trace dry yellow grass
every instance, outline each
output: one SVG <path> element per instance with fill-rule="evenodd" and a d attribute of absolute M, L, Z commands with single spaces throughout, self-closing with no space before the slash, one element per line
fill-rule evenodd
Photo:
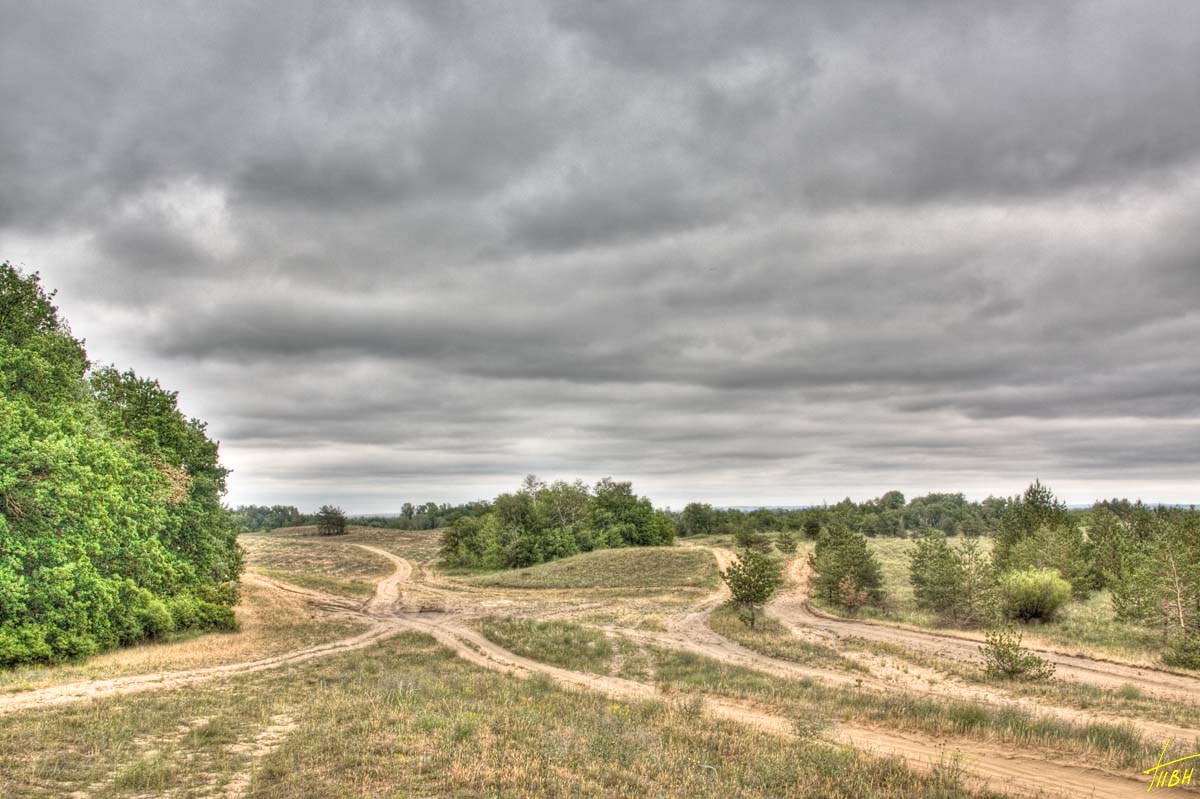
<path fill-rule="evenodd" d="M 245 794 L 249 798 L 416 796 L 739 797 L 956 797 L 983 796 L 962 786 L 953 770 L 912 771 L 901 760 L 875 758 L 824 742 L 775 736 L 730 722 L 702 719 L 696 704 L 613 700 L 596 694 L 557 689 L 544 679 L 523 680 L 474 667 L 422 635 L 405 634 L 377 646 L 291 669 L 229 679 L 205 688 L 108 698 L 91 703 L 0 718 L 0 795 L 22 799 L 61 797 L 79 791 L 102 799 L 167 795 L 184 799 Z"/>

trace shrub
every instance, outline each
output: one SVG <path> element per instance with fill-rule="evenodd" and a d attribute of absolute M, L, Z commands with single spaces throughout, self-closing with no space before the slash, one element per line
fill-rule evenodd
<path fill-rule="evenodd" d="M 1181 668 L 1192 669 L 1200 669 L 1200 634 L 1194 634 L 1187 636 L 1181 635 L 1173 636 L 1162 655 L 1162 659 L 1165 665 Z"/>
<path fill-rule="evenodd" d="M 790 532 L 785 530 L 779 534 L 776 540 L 776 546 L 783 554 L 794 554 L 797 550 L 798 545 L 794 535 Z"/>
<path fill-rule="evenodd" d="M 144 606 L 139 609 L 139 621 L 144 635 L 149 638 L 161 637 L 175 630 L 175 622 L 165 603 L 157 598 L 150 596 Z"/>
<path fill-rule="evenodd" d="M 231 608 L 202 600 L 187 594 L 172 597 L 166 601 L 166 608 L 174 623 L 174 629 L 180 631 L 201 629 L 228 630 L 237 630 L 236 618 Z"/>
<path fill-rule="evenodd" d="M 1022 634 L 1011 627 L 994 630 L 986 636 L 986 645 L 981 647 L 987 676 L 993 679 L 1026 680 L 1044 680 L 1053 675 L 1056 666 L 1021 646 Z"/>
<path fill-rule="evenodd" d="M 736 545 L 741 548 L 753 550 L 766 553 L 770 550 L 770 540 L 765 534 L 747 526 L 739 528 L 734 535 Z"/>
<path fill-rule="evenodd" d="M 1028 569 L 1009 572 L 1000 577 L 999 588 L 1002 609 L 1007 617 L 1025 622 L 1032 621 L 1050 621 L 1071 597 L 1071 586 L 1056 570 L 1044 569 Z"/>
<path fill-rule="evenodd" d="M 870 593 L 865 589 L 860 589 L 851 576 L 847 575 L 842 577 L 838 584 L 838 603 L 852 615 L 856 615 L 859 610 L 870 602 Z"/>
<path fill-rule="evenodd" d="M 47 640 L 47 628 L 41 625 L 28 624 L 18 627 L 7 625 L 0 627 L 0 667 L 7 667 L 29 663 L 53 661 L 54 657 L 53 651 Z"/>

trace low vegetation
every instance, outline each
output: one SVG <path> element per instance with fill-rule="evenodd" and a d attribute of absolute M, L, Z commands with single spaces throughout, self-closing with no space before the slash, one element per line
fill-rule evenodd
<path fill-rule="evenodd" d="M 780 622 L 766 614 L 760 615 L 754 629 L 749 628 L 736 607 L 732 605 L 724 605 L 709 614 L 708 625 L 713 631 L 747 648 L 766 656 L 807 665 L 833 668 L 850 671 L 867 672 L 866 668 L 826 645 L 803 640 L 795 636 Z"/>
<path fill-rule="evenodd" d="M 333 618 L 310 613 L 295 595 L 248 583 L 241 588 L 239 604 L 235 608 L 239 630 L 213 633 L 179 632 L 136 646 L 124 647 L 94 656 L 86 661 L 52 665 L 36 664 L 0 670 L 0 694 L 16 693 L 60 683 L 82 680 L 99 680 L 162 671 L 208 667 L 254 660 L 356 634 L 366 628 L 363 622 Z"/>
<path fill-rule="evenodd" d="M 598 551 L 524 569 L 498 572 L 466 578 L 467 583 L 478 586 L 505 588 L 554 589 L 586 588 L 591 589 L 619 589 L 636 592 L 649 592 L 668 589 L 714 587 L 718 581 L 718 570 L 711 555 L 703 550 L 661 547 Z"/>
<path fill-rule="evenodd" d="M 572 670 L 606 674 L 610 672 L 614 649 L 604 632 L 593 628 L 567 622 L 543 622 L 534 620 L 488 617 L 479 621 L 480 630 L 486 637 L 518 655 Z"/>
<path fill-rule="evenodd" d="M 271 570 L 292 573 L 302 579 L 306 576 L 361 582 L 371 584 L 390 573 L 392 565 L 378 555 L 352 545 L 345 539 L 340 538 L 336 541 L 321 541 L 318 545 L 299 537 L 286 537 L 275 533 L 242 535 L 239 540 L 245 550 L 247 566 L 257 571 Z"/>
<path fill-rule="evenodd" d="M 1010 627 L 996 629 L 988 634 L 985 645 L 980 648 L 984 657 L 985 673 L 990 678 L 1013 680 L 1045 680 L 1053 676 L 1055 669 L 1054 665 L 1021 646 L 1022 637 L 1020 632 Z"/>
<path fill-rule="evenodd" d="M 780 679 L 744 667 L 727 665 L 703 656 L 672 650 L 655 649 L 655 676 L 660 686 L 669 691 L 692 691 L 757 701 L 794 718 L 817 718 L 861 722 L 941 736 L 964 736 L 984 740 L 995 740 L 1031 748 L 1051 748 L 1058 751 L 1086 755 L 1116 767 L 1134 765 L 1158 753 L 1133 727 L 1101 723 L 1073 724 L 1012 707 L 996 708 L 969 702 L 917 696 L 901 692 L 885 694 L 872 691 L 829 686 L 813 679 Z"/>
<path fill-rule="evenodd" d="M 1089 754 L 1115 766 L 1129 765 L 1150 754 L 1152 747 L 1132 728 L 1107 724 L 1073 724 L 1012 707 L 994 708 L 969 702 L 831 686 L 810 678 L 785 679 L 744 667 L 731 666 L 697 654 L 651 646 L 644 648 L 652 663 L 650 670 L 657 685 L 670 693 L 709 694 L 763 703 L 790 717 L 864 722 L 937 735 L 966 735 L 974 738 L 1000 740 L 1022 746 L 1050 746 L 1059 751 Z M 504 646 L 513 645 L 517 654 L 563 667 L 603 674 L 611 674 L 614 646 L 601 632 L 567 622 L 534 622 L 492 619 L 484 624 L 485 635 Z M 739 627 L 747 634 L 757 634 L 735 620 L 718 618 L 717 626 Z M 581 648 L 583 654 L 572 654 L 572 644 Z M 823 659 L 837 653 L 819 653 Z"/>
<path fill-rule="evenodd" d="M 240 773 L 252 774 L 243 792 L 250 799 L 321 796 L 381 795 L 645 797 L 648 792 L 679 797 L 926 797 L 992 796 L 962 785 L 952 770 L 916 772 L 897 759 L 876 758 L 841 747 L 766 734 L 729 722 L 701 719 L 691 703 L 616 701 L 599 695 L 557 689 L 544 679 L 523 680 L 473 667 L 425 637 L 408 633 L 379 646 L 282 671 L 226 680 L 219 690 L 180 690 L 130 696 L 0 718 L 0 795 L 55 798 L 81 790 L 105 796 L 224 794 Z"/>

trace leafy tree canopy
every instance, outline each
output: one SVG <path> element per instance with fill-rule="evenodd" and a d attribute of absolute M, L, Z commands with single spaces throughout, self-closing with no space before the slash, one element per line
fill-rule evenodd
<path fill-rule="evenodd" d="M 631 483 L 604 478 L 591 488 L 581 482 L 567 483 L 563 481 L 548 484 L 530 475 L 517 492 L 501 494 L 477 513 L 459 516 L 443 533 L 441 551 L 447 565 L 470 568 L 519 568 L 592 550 L 614 547 L 668 545 L 674 540 L 676 522 L 664 512 L 655 510 L 648 499 L 634 494 Z"/>
<path fill-rule="evenodd" d="M 6 262 L 0 265 L 0 665 L 64 660 L 181 629 L 230 627 L 242 557 L 221 501 L 227 472 L 219 463 L 217 444 L 207 437 L 203 423 L 182 416 L 174 395 L 152 381 L 105 366 L 92 371 L 82 342 L 74 338 L 35 274 L 27 275 Z"/>

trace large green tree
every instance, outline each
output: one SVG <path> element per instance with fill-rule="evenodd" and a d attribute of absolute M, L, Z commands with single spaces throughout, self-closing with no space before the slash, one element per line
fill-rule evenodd
<path fill-rule="evenodd" d="M 6 263 L 0 265 L 0 665 L 83 657 L 101 649 L 185 628 L 230 627 L 241 558 L 228 517 L 220 503 L 227 475 L 217 459 L 217 445 L 206 437 L 203 425 L 180 414 L 175 396 L 153 382 L 106 367 L 92 371 L 82 343 L 74 338 L 36 274 L 27 275 Z"/>

